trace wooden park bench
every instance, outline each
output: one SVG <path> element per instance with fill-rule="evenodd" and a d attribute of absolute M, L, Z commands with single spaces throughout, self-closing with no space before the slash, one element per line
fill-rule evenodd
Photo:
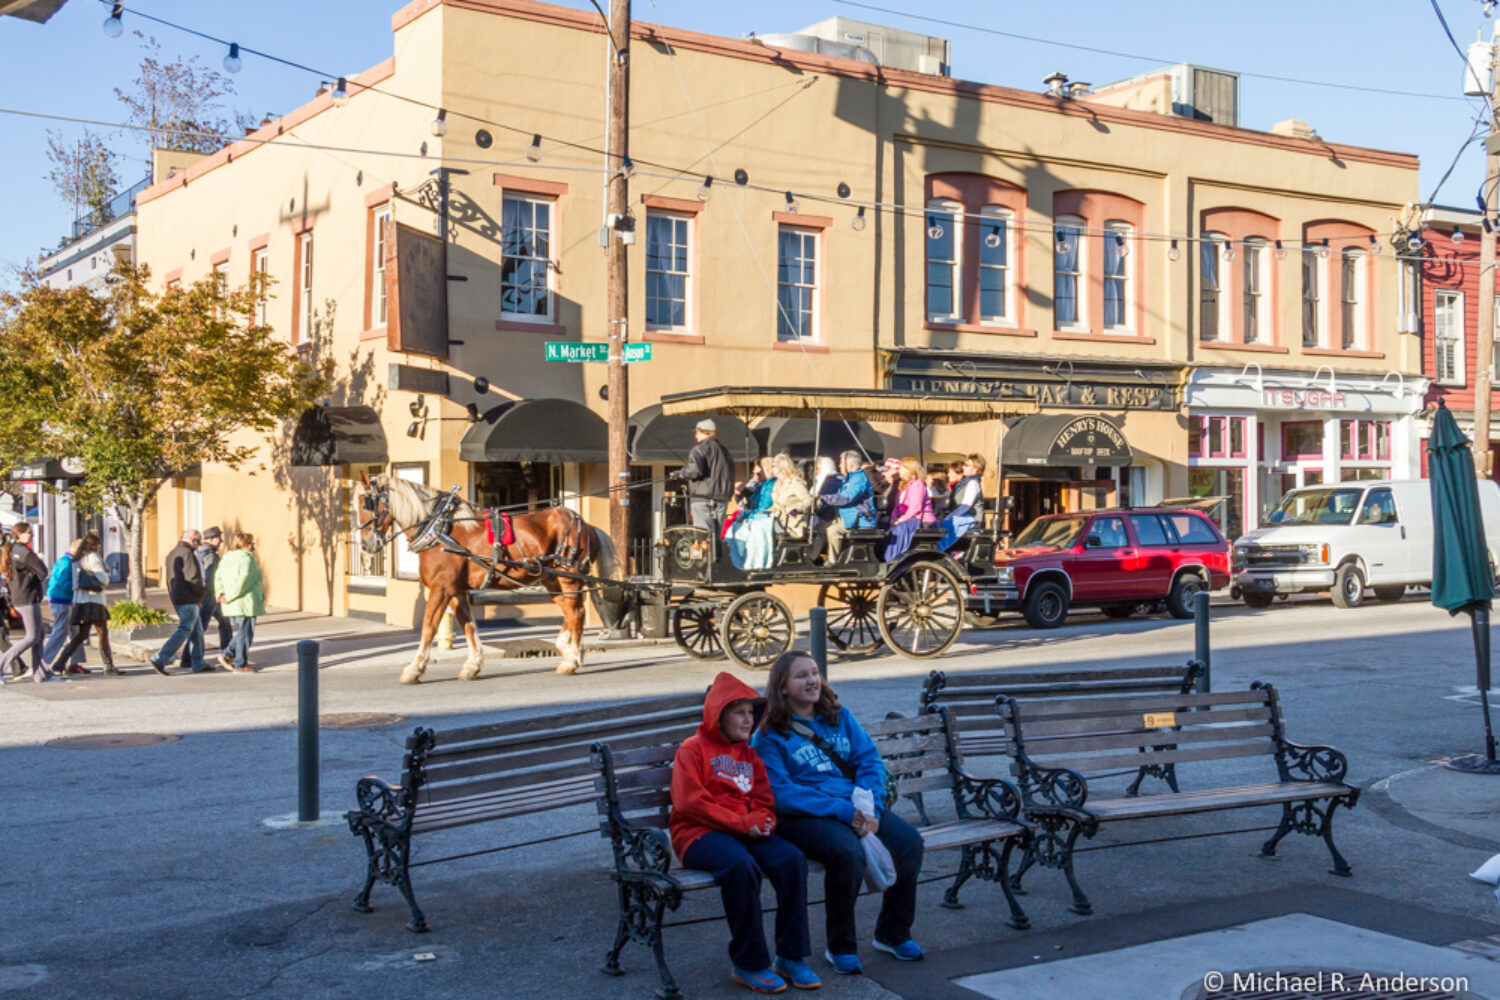
<path fill-rule="evenodd" d="M 399 786 L 393 786 L 377 777 L 360 778 L 355 789 L 359 808 L 345 814 L 352 833 L 363 839 L 367 854 L 366 882 L 352 905 L 357 912 L 370 912 L 369 895 L 377 880 L 398 888 L 412 911 L 408 930 L 424 933 L 429 927 L 413 896 L 410 868 L 526 846 L 537 841 L 508 844 L 453 856 L 413 861 L 413 836 L 588 804 L 596 797 L 591 745 L 602 737 L 622 749 L 679 742 L 695 731 L 702 718 L 702 693 L 631 702 L 604 708 L 545 715 L 508 722 L 440 731 L 419 727 L 407 741 Z"/>
<path fill-rule="evenodd" d="M 1092 909 L 1073 872 L 1076 840 L 1093 837 L 1102 823 L 1143 819 L 1170 824 L 1173 817 L 1262 806 L 1282 806 L 1280 824 L 1260 852 L 1272 857 L 1280 840 L 1290 832 L 1322 836 L 1332 856 L 1334 875 L 1349 876 L 1352 871 L 1334 843 L 1331 823 L 1337 806 L 1354 807 L 1360 790 L 1346 783 L 1347 759 L 1343 753 L 1329 746 L 1305 746 L 1285 740 L 1278 697 L 1272 685 L 1256 682 L 1247 691 L 1194 694 L 1127 695 L 1030 702 L 999 695 L 996 708 L 1014 738 L 1008 750 L 1016 758 L 1026 817 L 1034 829 L 1034 855 L 1040 865 L 1063 870 L 1073 894 L 1073 913 L 1088 914 Z M 1268 756 L 1275 760 L 1275 779 L 1253 784 L 1202 783 L 1207 773 L 1195 766 L 1194 775 L 1203 787 L 1168 795 L 1091 797 L 1090 780 L 1082 772 L 1132 766 L 1142 751 L 1154 752 L 1156 762 L 1172 765 Z M 1177 827 L 1173 838 L 1217 835 L 1220 831 L 1184 832 Z"/>
<path fill-rule="evenodd" d="M 667 831 L 675 741 L 625 748 L 609 740 L 596 745 L 598 803 L 602 832 L 611 840 L 620 910 L 618 929 L 602 970 L 611 975 L 623 975 L 618 956 L 626 943 L 633 939 L 652 948 L 661 980 L 660 997 L 681 996 L 663 953 L 664 913 L 678 910 L 686 895 L 715 887 L 716 881 L 709 873 L 674 867 Z M 917 717 L 888 719 L 864 727 L 879 748 L 901 796 L 943 788 L 952 794 L 957 818 L 920 828 L 926 851 L 961 850 L 959 869 L 944 895 L 944 906 L 960 909 L 959 890 L 971 876 L 999 883 L 1010 908 L 1010 926 L 1023 930 L 1030 925 L 1010 886 L 1009 862 L 1014 846 L 1025 846 L 1030 833 L 1018 817 L 1020 801 L 1016 787 L 1004 779 L 978 779 L 967 774 L 955 758 L 948 714 L 942 711 Z"/>

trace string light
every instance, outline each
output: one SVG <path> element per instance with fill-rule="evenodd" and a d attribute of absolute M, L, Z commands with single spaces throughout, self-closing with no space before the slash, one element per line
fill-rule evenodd
<path fill-rule="evenodd" d="M 711 198 L 713 193 L 712 191 L 713 177 L 709 175 L 704 178 L 702 183 L 697 190 L 696 194 L 697 198 L 700 202 L 708 202 Z"/>
<path fill-rule="evenodd" d="M 1461 228 L 1455 226 L 1450 237 L 1451 241 L 1455 244 L 1462 244 L 1465 239 L 1465 235 Z"/>
<path fill-rule="evenodd" d="M 1002 244 L 1002 240 L 999 228 L 992 228 L 986 235 L 984 239 L 985 245 L 991 249 L 998 249 Z"/>
<path fill-rule="evenodd" d="M 234 74 L 240 71 L 242 67 L 242 62 L 238 43 L 231 42 L 229 46 L 229 50 L 222 64 L 224 69 L 227 73 Z"/>
<path fill-rule="evenodd" d="M 112 5 L 110 16 L 103 23 L 103 31 L 106 36 L 112 38 L 119 38 L 123 32 L 123 23 L 122 19 L 124 10 L 123 4 L 117 3 Z"/>
<path fill-rule="evenodd" d="M 1278 239 L 1274 241 L 1274 256 L 1279 261 L 1286 260 L 1287 252 L 1281 240 Z"/>
<path fill-rule="evenodd" d="M 1370 249 L 1369 251 L 1372 255 L 1379 256 L 1382 252 L 1382 247 L 1376 236 L 1372 232 L 1369 236 L 1368 240 Z"/>
<path fill-rule="evenodd" d="M 1318 247 L 1317 254 L 1320 259 L 1326 259 L 1329 255 L 1329 240 L 1325 237 Z"/>
<path fill-rule="evenodd" d="M 525 158 L 532 163 L 538 162 L 542 159 L 541 134 L 534 134 L 532 142 L 525 151 Z"/>
<path fill-rule="evenodd" d="M 943 238 L 945 231 L 941 224 L 933 217 L 929 217 L 929 224 L 926 233 L 929 239 L 934 240 L 939 240 Z"/>
<path fill-rule="evenodd" d="M 790 214 L 797 214 L 800 210 L 800 206 L 790 190 L 785 192 L 785 211 Z"/>
<path fill-rule="evenodd" d="M 851 219 L 851 228 L 857 232 L 862 232 L 866 228 L 865 207 L 860 206 L 857 211 L 856 215 Z"/>
<path fill-rule="evenodd" d="M 1129 248 L 1122 233 L 1116 232 L 1114 235 L 1114 241 L 1116 246 L 1116 250 L 1120 259 L 1128 256 Z"/>
<path fill-rule="evenodd" d="M 349 94 L 347 89 L 346 78 L 341 76 L 337 80 L 336 84 L 330 96 L 331 101 L 334 106 L 341 107 L 345 106 L 349 100 Z"/>
<path fill-rule="evenodd" d="M 1070 243 L 1067 237 L 1066 233 L 1060 232 L 1056 234 L 1056 240 L 1054 248 L 1056 254 L 1060 256 L 1067 255 L 1070 251 Z"/>
<path fill-rule="evenodd" d="M 1171 240 L 1167 255 L 1169 260 L 1173 262 L 1180 260 L 1181 256 L 1181 251 L 1178 244 L 1178 240 L 1174 238 Z"/>
<path fill-rule="evenodd" d="M 447 112 L 445 108 L 440 108 L 430 126 L 430 131 L 433 136 L 438 137 L 442 137 L 446 135 L 448 127 L 446 121 Z"/>
<path fill-rule="evenodd" d="M 1226 260 L 1231 261 L 1236 260 L 1236 253 L 1233 241 L 1225 241 L 1223 252 Z"/>

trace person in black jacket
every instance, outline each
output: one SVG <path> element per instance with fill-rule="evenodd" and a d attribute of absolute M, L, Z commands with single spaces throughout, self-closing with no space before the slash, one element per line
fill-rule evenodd
<path fill-rule="evenodd" d="M 183 533 L 180 541 L 167 555 L 164 566 L 164 576 L 169 598 L 179 618 L 178 627 L 159 651 L 147 661 L 156 672 L 165 675 L 167 666 L 185 642 L 189 645 L 191 663 L 190 672 L 194 674 L 214 669 L 205 665 L 203 636 L 200 605 L 206 593 L 201 567 L 195 552 L 202 542 L 200 531 L 190 528 Z"/>
<path fill-rule="evenodd" d="M 195 550 L 204 586 L 204 595 L 199 604 L 200 630 L 206 643 L 208 627 L 216 621 L 220 653 L 229 646 L 233 633 L 231 628 L 219 608 L 215 586 L 215 571 L 220 559 L 219 553 L 222 542 L 222 532 L 216 525 L 202 531 L 202 543 Z M 186 670 L 191 670 L 191 644 L 184 644 L 181 656 L 181 667 Z"/>
<path fill-rule="evenodd" d="M 13 604 L 23 623 L 24 638 L 10 647 L 0 659 L 0 684 L 12 665 L 30 650 L 32 660 L 31 675 L 33 681 L 42 682 L 56 679 L 42 662 L 43 625 L 41 605 L 48 568 L 31 549 L 32 525 L 23 521 L 13 525 L 9 538 L 0 549 L 0 574 L 5 575 Z"/>
<path fill-rule="evenodd" d="M 734 489 L 734 462 L 727 449 L 718 439 L 716 425 L 712 419 L 705 418 L 697 423 L 695 430 L 695 445 L 688 455 L 687 465 L 670 476 L 687 481 L 692 525 L 721 533 L 728 502 Z"/>

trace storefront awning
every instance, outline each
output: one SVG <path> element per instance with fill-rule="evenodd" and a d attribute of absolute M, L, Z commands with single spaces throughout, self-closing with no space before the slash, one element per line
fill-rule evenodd
<path fill-rule="evenodd" d="M 506 403 L 489 411 L 465 433 L 459 448 L 459 458 L 466 462 L 525 462 L 600 463 L 608 461 L 608 432 L 604 420 L 581 404 L 563 399 L 549 398 Z"/>
<path fill-rule="evenodd" d="M 292 466 L 329 466 L 347 464 L 384 464 L 387 460 L 387 443 L 379 415 L 369 406 L 314 406 L 303 413 L 293 436 L 291 462 Z"/>
<path fill-rule="evenodd" d="M 876 389 L 808 389 L 773 387 L 721 387 L 663 396 L 662 407 L 666 415 L 699 414 L 710 410 L 733 413 L 747 419 L 758 417 L 812 417 L 819 413 L 824 420 L 904 421 L 920 428 L 941 424 L 959 424 L 1036 413 L 1039 406 L 1034 399 L 1016 394 L 986 398 L 959 398 L 904 391 Z"/>
<path fill-rule="evenodd" d="M 639 411 L 630 418 L 629 454 L 632 461 L 643 463 L 684 463 L 694 443 L 695 424 L 705 416 L 714 418 L 718 438 L 736 462 L 750 461 L 760 456 L 760 444 L 742 420 L 737 417 L 715 412 L 672 416 L 663 416 L 661 404 L 655 404 Z"/>
<path fill-rule="evenodd" d="M 84 470 L 78 459 L 58 459 L 48 458 L 35 460 L 13 467 L 8 474 L 8 479 L 12 481 L 53 480 L 74 480 L 83 478 Z"/>
<path fill-rule="evenodd" d="M 861 452 L 877 463 L 885 457 L 885 445 L 881 435 L 866 423 L 858 420 L 824 419 L 819 427 L 816 420 L 804 418 L 778 418 L 772 417 L 755 429 L 756 433 L 768 432 L 767 452 L 772 455 L 785 451 L 798 460 L 823 455 L 833 457 L 850 450 Z"/>
<path fill-rule="evenodd" d="M 1037 414 L 1022 418 L 1011 425 L 1003 440 L 1001 456 L 1006 467 L 1029 466 L 1052 466 L 1129 465 L 1133 453 L 1119 426 L 1112 418 L 1103 415 Z"/>

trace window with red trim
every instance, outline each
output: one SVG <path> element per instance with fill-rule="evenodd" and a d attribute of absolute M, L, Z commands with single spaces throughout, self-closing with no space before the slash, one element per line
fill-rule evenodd
<path fill-rule="evenodd" d="M 1304 458 L 1323 458 L 1323 425 L 1321 421 L 1306 421 L 1304 422 L 1290 422 L 1282 424 L 1282 458 L 1286 460 Z"/>
<path fill-rule="evenodd" d="M 1204 416 L 1189 419 L 1189 456 L 1195 458 L 1243 458 L 1247 456 L 1246 442 L 1247 418 L 1236 416 Z"/>
<path fill-rule="evenodd" d="M 1390 443 L 1389 423 L 1385 421 L 1343 420 L 1340 427 L 1340 450 L 1342 459 L 1352 461 L 1384 461 L 1390 458 Z"/>

